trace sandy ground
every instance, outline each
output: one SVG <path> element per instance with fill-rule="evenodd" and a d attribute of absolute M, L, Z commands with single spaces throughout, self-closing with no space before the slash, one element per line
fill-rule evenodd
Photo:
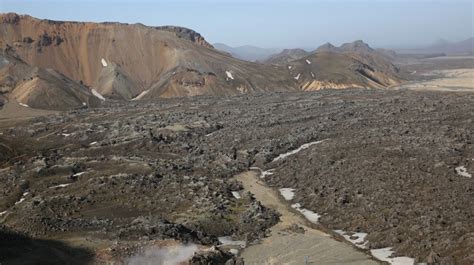
<path fill-rule="evenodd" d="M 430 75 L 437 75 L 441 77 L 433 80 L 426 81 L 416 82 L 404 84 L 396 88 L 403 89 L 408 89 L 421 91 L 425 91 L 429 90 L 434 91 L 440 91 L 463 92 L 474 92 L 474 69 L 457 69 L 453 70 L 438 70 L 430 72 Z"/>
<path fill-rule="evenodd" d="M 249 171 L 238 175 L 236 179 L 242 182 L 245 190 L 250 192 L 265 206 L 277 210 L 281 215 L 279 223 L 271 228 L 271 235 L 263 240 L 260 244 L 250 246 L 243 251 L 241 255 L 244 259 L 246 264 L 304 264 L 307 260 L 307 264 L 379 264 L 368 255 L 359 251 L 347 244 L 336 240 L 329 235 L 321 231 L 312 228 L 310 223 L 302 216 L 293 212 L 289 206 L 283 201 L 278 193 L 258 180 L 258 173 L 253 171 Z M 292 224 L 296 224 L 305 230 L 304 234 L 289 231 L 288 229 Z"/>

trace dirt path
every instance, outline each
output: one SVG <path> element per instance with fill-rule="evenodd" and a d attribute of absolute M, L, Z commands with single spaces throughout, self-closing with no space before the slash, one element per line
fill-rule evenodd
<path fill-rule="evenodd" d="M 263 240 L 260 244 L 250 246 L 245 249 L 241 254 L 246 264 L 362 264 L 360 265 L 380 264 L 370 258 L 370 256 L 357 250 L 348 244 L 335 240 L 325 233 L 316 229 L 310 228 L 307 220 L 302 216 L 296 213 L 292 212 L 290 207 L 280 197 L 278 193 L 260 181 L 257 173 L 253 171 L 248 171 L 236 176 L 236 179 L 242 182 L 245 190 L 250 192 L 265 206 L 277 210 L 281 215 L 279 223 L 271 228 L 271 235 Z M 296 224 L 306 230 L 304 233 L 291 232 L 287 230 L 291 224 Z"/>

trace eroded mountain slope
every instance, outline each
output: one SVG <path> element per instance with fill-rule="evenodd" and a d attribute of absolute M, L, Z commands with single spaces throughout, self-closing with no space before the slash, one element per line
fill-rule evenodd
<path fill-rule="evenodd" d="M 28 16 L 9 13 L 1 16 L 0 38 L 4 45 L 11 45 L 22 59 L 30 65 L 54 69 L 72 79 L 102 91 L 114 98 L 129 99 L 148 91 L 142 98 L 188 96 L 208 94 L 217 95 L 229 95 L 257 91 L 294 90 L 295 84 L 282 67 L 273 67 L 241 61 L 214 49 L 198 34 L 191 30 L 178 27 L 149 27 L 139 24 L 62 22 L 38 19 Z M 120 71 L 111 71 L 121 76 L 110 83 L 111 75 L 107 76 L 107 84 L 104 88 L 103 70 L 113 64 Z M 124 87 L 129 89 L 124 92 Z"/>
<path fill-rule="evenodd" d="M 100 100 L 91 93 L 86 87 L 71 80 L 65 76 L 52 69 L 47 69 L 29 66 L 24 62 L 16 57 L 11 50 L 0 51 L 0 91 L 5 101 L 10 100 L 16 101 L 26 107 L 30 107 L 42 109 L 62 110 L 86 107 L 96 107 L 100 105 Z"/>

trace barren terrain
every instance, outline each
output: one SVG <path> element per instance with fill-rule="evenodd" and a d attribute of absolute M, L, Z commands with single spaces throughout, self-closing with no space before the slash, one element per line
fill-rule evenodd
<path fill-rule="evenodd" d="M 430 90 L 435 91 L 467 92 L 474 92 L 474 68 L 469 68 L 465 69 L 437 70 L 430 71 L 424 74 L 428 77 L 432 77 L 429 80 L 423 81 L 408 82 L 408 83 L 399 86 L 396 88 L 424 91 Z"/>
<path fill-rule="evenodd" d="M 354 255 L 378 254 L 391 246 L 395 256 L 407 256 L 418 262 L 448 264 L 472 264 L 473 235 L 474 163 L 473 133 L 474 93 L 363 90 L 354 90 L 258 94 L 227 97 L 199 97 L 128 103 L 108 101 L 98 109 L 84 109 L 5 123 L 0 127 L 0 206 L 2 229 L 14 238 L 43 246 L 50 259 L 80 261 L 91 263 L 107 260 L 124 261 L 162 240 L 175 240 L 205 247 L 221 245 L 223 239 L 244 241 L 250 249 L 242 251 L 237 247 L 222 246 L 222 251 L 241 252 L 244 259 L 260 241 L 280 227 L 271 228 L 287 217 L 257 195 L 251 196 L 234 176 L 253 167 L 272 171 L 262 180 L 275 189 L 292 188 L 295 195 L 287 205 L 300 204 L 293 212 L 306 210 L 321 216 L 312 225 L 339 240 L 344 240 L 334 230 L 343 230 L 345 235 L 368 233 L 366 237 L 359 236 L 348 237 L 361 240 L 367 248 Z M 18 255 L 38 255 L 23 244 L 2 246 L 0 257 L 1 264 L 19 264 Z M 347 241 L 344 248 L 354 249 Z"/>

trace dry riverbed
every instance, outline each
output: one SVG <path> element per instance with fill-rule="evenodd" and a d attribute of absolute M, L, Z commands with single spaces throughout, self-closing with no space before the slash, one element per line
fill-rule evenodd
<path fill-rule="evenodd" d="M 236 176 L 236 179 L 242 182 L 245 191 L 252 193 L 263 205 L 269 208 L 274 209 L 280 213 L 280 222 L 270 229 L 270 235 L 259 244 L 252 245 L 246 248 L 241 254 L 247 264 L 305 264 L 306 261 L 309 264 L 361 264 L 359 265 L 379 264 L 366 254 L 357 250 L 349 245 L 336 240 L 326 233 L 314 228 L 312 224 L 301 215 L 293 211 L 288 204 L 282 201 L 280 195 L 260 181 L 260 172 L 254 171 L 248 171 Z"/>

